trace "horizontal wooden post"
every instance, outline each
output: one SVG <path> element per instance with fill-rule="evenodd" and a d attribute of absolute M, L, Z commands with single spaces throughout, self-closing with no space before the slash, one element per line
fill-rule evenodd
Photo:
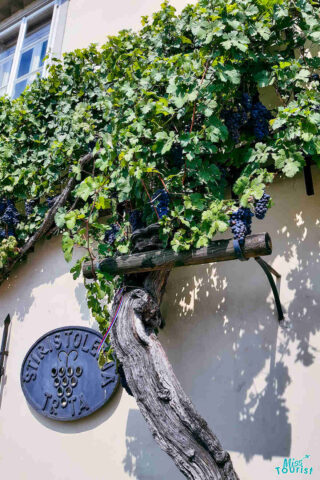
<path fill-rule="evenodd" d="M 138 273 L 157 270 L 169 270 L 175 267 L 187 266 L 201 264 L 232 260 L 236 260 L 238 258 L 234 248 L 232 239 L 221 240 L 213 241 L 206 247 L 179 252 L 167 249 L 150 251 L 121 256 L 114 258 L 108 257 L 99 262 L 93 262 L 94 271 L 98 271 L 108 273 L 112 275 Z M 245 258 L 269 255 L 272 253 L 272 243 L 268 232 L 247 236 L 242 250 Z M 83 274 L 85 278 L 93 278 L 92 263 L 87 261 L 83 266 Z"/>

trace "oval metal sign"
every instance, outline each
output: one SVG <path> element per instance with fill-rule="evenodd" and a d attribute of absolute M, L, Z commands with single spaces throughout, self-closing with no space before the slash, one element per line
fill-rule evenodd
<path fill-rule="evenodd" d="M 21 384 L 23 392 L 28 402 L 36 411 L 45 416 L 56 420 L 65 421 L 76 420 L 91 414 L 108 402 L 119 382 L 119 377 L 116 371 L 116 362 L 106 363 L 101 370 L 98 364 L 98 348 L 102 338 L 101 334 L 95 330 L 83 327 L 65 327 L 48 332 L 38 340 L 29 350 L 23 362 L 21 373 Z"/>

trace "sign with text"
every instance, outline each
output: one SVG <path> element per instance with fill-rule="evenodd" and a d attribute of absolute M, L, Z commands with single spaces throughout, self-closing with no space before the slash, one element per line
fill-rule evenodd
<path fill-rule="evenodd" d="M 29 404 L 39 413 L 45 416 L 56 420 L 65 421 L 76 420 L 92 413 L 107 403 L 118 385 L 119 378 L 116 372 L 116 366 L 115 362 L 107 363 L 100 369 L 98 363 L 98 348 L 102 338 L 101 334 L 94 330 L 83 327 L 65 327 L 48 332 L 38 340 L 29 350 L 23 362 L 21 373 L 21 384 L 23 392 Z"/>

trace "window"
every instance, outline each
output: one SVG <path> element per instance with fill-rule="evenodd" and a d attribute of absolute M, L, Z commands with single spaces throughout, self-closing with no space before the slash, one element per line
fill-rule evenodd
<path fill-rule="evenodd" d="M 1 52 L 0 55 L 0 95 L 4 95 L 6 93 L 7 87 L 9 81 L 9 77 L 11 69 L 14 54 L 15 50 L 15 46 L 8 48 Z"/>
<path fill-rule="evenodd" d="M 47 67 L 53 54 L 59 57 L 61 47 L 62 37 L 61 21 L 65 21 L 66 11 L 65 5 L 67 0 L 55 0 L 50 2 L 40 1 L 40 7 L 29 12 L 23 12 L 20 19 L 6 28 L 0 29 L 0 97 L 6 94 L 13 98 L 18 97 L 23 91 L 38 75 L 45 76 Z M 48 55 L 48 59 L 44 61 L 45 56 Z"/>

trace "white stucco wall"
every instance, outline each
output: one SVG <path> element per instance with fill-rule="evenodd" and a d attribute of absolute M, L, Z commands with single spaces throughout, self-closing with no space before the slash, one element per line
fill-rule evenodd
<path fill-rule="evenodd" d="M 121 30 L 130 28 L 136 30 L 140 28 L 141 24 L 141 17 L 146 15 L 150 16 L 153 12 L 158 11 L 163 0 L 121 0 L 117 2 L 109 0 L 90 0 L 90 7 L 87 0 L 69 0 L 69 4 L 65 35 L 64 34 L 63 51 L 70 51 L 76 48 L 83 48 L 92 43 L 96 43 L 101 44 L 105 42 L 107 35 L 115 35 Z M 188 4 L 195 3 L 195 0 L 171 0 L 171 4 L 179 11 Z"/>
<path fill-rule="evenodd" d="M 265 480 L 275 478 L 275 467 L 281 464 L 283 457 L 302 458 L 306 453 L 311 455 L 310 463 L 317 471 L 312 478 L 320 478 L 320 467 L 317 458 L 320 442 L 320 420 L 319 389 L 320 363 L 319 285 L 320 172 L 314 168 L 315 196 L 306 197 L 303 176 L 276 183 L 269 189 L 276 204 L 263 222 L 255 221 L 254 232 L 269 231 L 273 241 L 273 253 L 268 260 L 281 274 L 281 299 L 286 309 L 291 329 L 279 329 L 270 288 L 263 273 L 254 260 L 176 269 L 171 273 L 162 307 L 167 324 L 160 336 L 173 367 L 185 390 L 226 448 L 231 451 L 233 460 L 241 479 L 259 478 Z M 38 246 L 35 252 L 0 289 L 0 336 L 6 314 L 12 314 L 8 357 L 4 381 L 0 395 L 0 473 L 15 479 L 88 480 L 104 478 L 104 472 L 112 479 L 174 480 L 183 478 L 169 458 L 155 444 L 133 399 L 120 388 L 111 402 L 99 412 L 76 423 L 65 424 L 43 418 L 29 408 L 20 389 L 19 376 L 23 357 L 32 343 L 47 330 L 66 325 L 92 325 L 84 298 L 84 288 L 81 281 L 74 282 L 60 250 L 60 239 L 54 239 Z"/>
<path fill-rule="evenodd" d="M 279 329 L 270 288 L 263 272 L 254 260 L 176 269 L 171 273 L 162 307 L 167 324 L 160 337 L 175 371 L 185 390 L 231 455 L 241 480 L 278 478 L 274 467 L 281 465 L 283 457 L 302 458 L 306 453 L 311 455 L 308 466 L 314 466 L 313 478 L 320 479 L 320 467 L 317 458 L 320 442 L 320 415 L 318 378 L 320 374 L 320 327 L 319 318 L 320 286 L 319 282 L 320 172 L 314 168 L 315 196 L 306 197 L 303 176 L 290 180 L 276 182 L 270 189 L 275 205 L 264 222 L 254 221 L 254 232 L 269 231 L 273 241 L 273 253 L 268 261 L 281 273 L 281 299 L 286 309 L 290 330 Z M 177 480 L 183 478 L 169 458 L 156 445 L 133 399 L 120 388 L 107 406 L 88 418 L 70 424 L 55 422 L 42 417 L 29 408 L 21 391 L 19 376 L 24 355 L 35 340 L 51 329 L 67 325 L 93 326 L 86 306 L 84 289 L 81 280 L 74 282 L 61 252 L 59 239 L 54 239 L 40 244 L 28 259 L 0 289 L 0 339 L 2 334 L 4 317 L 10 312 L 12 319 L 9 342 L 9 354 L 0 391 L 0 477 L 21 480 L 71 480 L 95 480 L 100 478 L 150 480 Z M 127 27 L 138 28 L 141 15 L 149 14 L 158 8 L 160 0 L 129 0 L 116 3 L 103 0 L 91 0 L 90 5 L 85 0 L 70 0 L 63 47 L 64 51 L 83 47 L 92 42 L 102 43 L 107 36 Z M 187 2 L 176 0 L 173 4 L 180 7 Z"/>

